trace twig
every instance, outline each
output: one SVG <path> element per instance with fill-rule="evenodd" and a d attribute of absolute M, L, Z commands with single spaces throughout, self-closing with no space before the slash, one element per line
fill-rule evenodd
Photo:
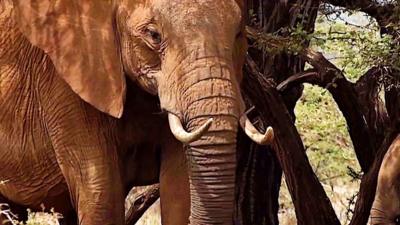
<path fill-rule="evenodd" d="M 126 211 L 125 216 L 125 224 L 128 225 L 134 225 L 142 216 L 151 205 L 160 197 L 159 186 L 158 184 L 152 186 L 147 190 L 143 193 L 136 197 L 134 201 L 131 205 Z"/>

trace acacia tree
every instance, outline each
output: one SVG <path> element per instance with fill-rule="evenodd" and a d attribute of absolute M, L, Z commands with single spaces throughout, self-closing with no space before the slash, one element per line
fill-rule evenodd
<path fill-rule="evenodd" d="M 277 192 L 280 182 L 280 169 L 278 165 L 282 166 L 295 208 L 298 224 L 340 224 L 325 193 L 310 166 L 302 143 L 295 126 L 293 108 L 301 93 L 303 83 L 310 83 L 326 89 L 331 93 L 346 120 L 349 132 L 363 175 L 354 213 L 350 224 L 355 225 L 366 224 L 374 196 L 378 171 L 384 155 L 399 130 L 400 97 L 399 90 L 399 49 L 400 35 L 398 27 L 400 19 L 399 1 L 347 0 L 325 0 L 321 2 L 316 0 L 270 1 L 253 0 L 248 2 L 250 16 L 249 25 L 249 34 L 252 45 L 247 60 L 244 87 L 244 94 L 248 99 L 249 104 L 255 106 L 255 113 L 262 122 L 273 126 L 276 131 L 276 142 L 272 150 L 277 158 L 261 152 L 258 147 L 248 143 L 241 147 L 249 150 L 247 155 L 242 153 L 241 165 L 238 177 L 248 177 L 241 180 L 238 193 L 239 219 L 243 224 L 278 224 L 276 215 L 277 207 Z M 306 36 L 313 33 L 316 15 L 322 3 L 342 7 L 346 10 L 356 10 L 366 13 L 377 21 L 382 35 L 391 34 L 391 41 L 388 54 L 362 76 L 357 82 L 353 83 L 346 79 L 345 74 L 320 53 L 308 48 L 309 40 Z M 385 96 L 385 105 L 379 98 L 380 86 L 384 86 Z M 292 35 L 300 26 L 304 32 L 298 39 Z M 312 69 L 305 70 L 304 61 L 312 65 Z M 243 184 L 243 180 L 247 181 L 247 186 Z M 271 165 L 258 167 L 254 165 Z M 258 172 L 261 167 L 263 173 Z"/>

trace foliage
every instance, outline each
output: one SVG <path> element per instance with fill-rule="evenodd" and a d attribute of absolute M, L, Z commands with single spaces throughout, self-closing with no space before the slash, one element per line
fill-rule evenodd
<path fill-rule="evenodd" d="M 249 38 L 252 40 L 252 46 L 260 49 L 269 54 L 278 54 L 284 52 L 291 54 L 298 54 L 305 48 L 309 46 L 324 53 L 324 55 L 347 75 L 350 80 L 355 81 L 362 74 L 371 67 L 376 66 L 386 69 L 390 68 L 400 70 L 400 41 L 391 35 L 382 33 L 380 28 L 376 21 L 364 13 L 329 7 L 323 5 L 318 16 L 316 28 L 314 32 L 310 33 L 304 30 L 302 26 L 298 26 L 294 28 L 285 28 L 270 34 L 258 32 L 253 29 L 248 29 Z M 399 30 L 399 24 L 390 23 L 385 26 L 389 29 Z M 363 21 L 360 25 L 348 20 L 352 17 L 357 17 Z M 400 6 L 398 10 L 400 18 Z"/>
<path fill-rule="evenodd" d="M 345 119 L 328 91 L 316 86 L 306 85 L 303 94 L 295 109 L 296 117 L 296 124 L 305 146 L 311 164 L 332 202 L 337 214 L 342 222 L 346 224 L 351 216 L 354 205 L 354 197 L 357 193 L 359 180 L 355 180 L 355 174 L 360 170 L 348 132 Z M 354 17 L 358 18 L 363 22 L 362 26 L 331 17 L 321 13 L 318 17 L 314 34 L 310 35 L 305 33 L 300 27 L 291 34 L 294 39 L 302 38 L 310 42 L 310 48 L 317 49 L 341 70 L 351 82 L 358 80 L 367 70 L 376 65 L 393 64 L 389 55 L 393 41 L 389 35 L 382 36 L 375 22 L 363 14 L 347 15 L 347 19 Z"/>
<path fill-rule="evenodd" d="M 382 34 L 380 28 L 375 20 L 363 13 L 337 8 L 327 5 L 323 5 L 318 16 L 314 33 L 308 33 L 300 25 L 290 30 L 286 28 L 271 34 L 262 33 L 249 29 L 249 37 L 253 42 L 253 46 L 258 48 L 269 54 L 276 54 L 284 52 L 291 54 L 299 54 L 306 47 L 316 49 L 324 54 L 326 58 L 336 65 L 351 81 L 356 81 L 369 69 L 374 66 L 382 68 L 400 68 L 400 46 L 394 38 L 387 34 Z M 322 180 L 329 179 L 330 177 L 343 176 L 348 172 L 347 165 L 354 167 L 358 170 L 357 163 L 352 148 L 351 141 L 348 135 L 345 121 L 329 93 L 317 87 L 306 85 L 306 89 L 296 108 L 297 126 L 302 136 L 305 145 L 308 150 L 310 159 L 316 172 Z M 394 25 L 389 23 L 388 27 Z"/>
<path fill-rule="evenodd" d="M 295 111 L 297 118 L 296 126 L 299 130 L 306 148 L 311 163 L 317 175 L 323 183 L 350 181 L 350 177 L 347 175 L 348 171 L 347 166 L 357 167 L 358 165 L 354 155 L 353 147 L 347 131 L 346 122 L 337 107 L 329 93 L 318 87 L 306 85 L 304 94 L 298 103 Z"/>
<path fill-rule="evenodd" d="M 333 16 L 331 15 L 320 15 L 317 20 L 317 24 L 325 24 L 322 26 L 317 26 L 315 31 L 311 36 L 311 43 L 314 48 L 317 48 L 327 56 L 337 66 L 342 69 L 349 79 L 354 81 L 358 79 L 360 75 L 364 73 L 370 68 L 374 66 L 400 68 L 400 59 L 399 55 L 400 49 L 400 45 L 394 45 L 395 41 L 392 36 L 380 33 L 380 29 L 377 23 L 365 14 L 352 12 L 346 12 L 343 14 Z M 354 22 L 349 22 L 350 18 L 358 18 L 358 25 Z"/>

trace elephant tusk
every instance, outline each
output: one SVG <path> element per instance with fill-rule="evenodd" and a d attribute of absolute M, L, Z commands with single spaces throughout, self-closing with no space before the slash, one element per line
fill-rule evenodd
<path fill-rule="evenodd" d="M 180 120 L 177 116 L 169 112 L 168 117 L 170 129 L 175 138 L 185 144 L 195 141 L 201 138 L 205 132 L 207 132 L 211 125 L 213 121 L 213 119 L 212 118 L 208 119 L 205 123 L 196 130 L 192 132 L 188 132 L 184 129 Z"/>
<path fill-rule="evenodd" d="M 274 132 L 272 127 L 268 127 L 266 130 L 265 134 L 260 133 L 254 126 L 251 121 L 250 121 L 246 115 L 243 115 L 240 119 L 240 124 L 242 128 L 245 132 L 248 137 L 255 142 L 260 145 L 264 145 L 271 144 L 274 138 Z"/>

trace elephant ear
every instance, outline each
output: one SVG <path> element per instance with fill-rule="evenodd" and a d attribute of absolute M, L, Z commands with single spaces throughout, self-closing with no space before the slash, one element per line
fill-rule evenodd
<path fill-rule="evenodd" d="M 247 0 L 235 0 L 236 2 L 239 6 L 241 10 L 242 14 L 243 21 L 246 22 L 248 19 L 248 7 L 247 3 L 248 4 Z"/>
<path fill-rule="evenodd" d="M 81 98 L 98 109 L 115 117 L 119 117 L 122 115 L 126 89 L 126 85 L 116 37 L 114 31 L 114 0 L 109 0 L 14 0 L 15 14 L 21 30 L 31 43 L 44 50 L 50 57 L 57 71 L 60 75 Z"/>

